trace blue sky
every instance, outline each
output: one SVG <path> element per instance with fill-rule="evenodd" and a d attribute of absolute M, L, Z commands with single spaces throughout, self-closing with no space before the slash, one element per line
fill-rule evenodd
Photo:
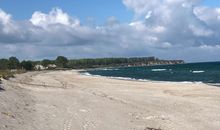
<path fill-rule="evenodd" d="M 6 58 L 12 56 L 16 56 L 21 59 L 41 59 L 48 58 L 52 59 L 60 55 L 72 58 L 114 57 L 154 56 L 164 59 L 182 59 L 190 62 L 205 61 L 220 61 L 220 1 L 218 0 L 193 0 L 102 0 L 73 0 L 69 1 L 59 0 L 0 0 L 0 58 Z"/>
<path fill-rule="evenodd" d="M 35 10 L 36 11 L 41 11 L 45 13 L 49 12 L 52 8 L 57 7 L 61 8 L 66 12 L 76 17 L 80 18 L 82 22 L 86 23 L 88 20 L 88 18 L 93 18 L 95 23 L 99 24 L 103 24 L 106 20 L 109 17 L 113 16 L 117 18 L 120 22 L 130 22 L 133 18 L 133 12 L 125 7 L 122 2 L 121 0 L 73 0 L 69 1 L 57 0 L 0 0 L 0 8 L 2 9 L 8 13 L 12 14 L 14 19 L 20 20 L 29 19 Z M 204 5 L 215 7 L 220 5 L 220 1 L 218 0 L 203 0 L 201 4 Z"/>
<path fill-rule="evenodd" d="M 71 15 L 79 18 L 84 22 L 86 22 L 88 18 L 93 18 L 97 24 L 101 24 L 105 22 L 108 17 L 112 16 L 117 17 L 117 19 L 121 22 L 129 22 L 133 17 L 133 12 L 129 10 L 123 5 L 121 0 L 72 0 L 68 1 L 58 0 L 0 0 L 0 8 L 1 8 L 5 11 L 13 15 L 14 19 L 22 20 L 30 18 L 34 11 L 41 11 L 45 13 L 49 12 L 52 8 L 57 7 L 61 8 L 66 12 Z"/>
<path fill-rule="evenodd" d="M 215 7 L 219 7 L 220 5 L 220 1 L 218 0 L 203 0 L 203 4 L 208 6 Z"/>

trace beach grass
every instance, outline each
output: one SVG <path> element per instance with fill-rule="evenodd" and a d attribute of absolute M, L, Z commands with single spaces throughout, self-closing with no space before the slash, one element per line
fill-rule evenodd
<path fill-rule="evenodd" d="M 13 78 L 15 74 L 18 74 L 26 72 L 23 70 L 9 71 L 11 70 L 0 70 L 0 79 L 3 79 L 1 78 L 8 80 L 6 79 Z"/>

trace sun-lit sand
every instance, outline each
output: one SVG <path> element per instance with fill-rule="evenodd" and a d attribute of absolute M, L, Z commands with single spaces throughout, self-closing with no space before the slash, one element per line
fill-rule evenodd
<path fill-rule="evenodd" d="M 173 130 L 220 130 L 220 88 L 203 84 L 181 83 L 149 82 L 131 81 L 112 79 L 107 78 L 81 75 L 76 71 L 49 71 L 47 72 L 31 72 L 19 75 L 15 78 L 8 81 L 3 81 L 2 85 L 5 91 L 0 91 L 0 129 L 3 130 L 148 130 L 152 129 Z"/>

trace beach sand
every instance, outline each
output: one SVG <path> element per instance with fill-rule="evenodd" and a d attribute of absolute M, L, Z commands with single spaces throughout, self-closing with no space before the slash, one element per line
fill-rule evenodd
<path fill-rule="evenodd" d="M 182 83 L 154 82 L 146 82 L 111 79 L 104 77 L 100 77 L 80 75 L 78 72 L 74 71 L 58 71 L 36 72 L 31 72 L 18 75 L 14 78 L 7 81 L 3 81 L 2 88 L 6 89 L 0 92 L 0 130 L 154 130 L 158 129 L 165 130 L 220 130 L 220 88 L 204 84 Z"/>

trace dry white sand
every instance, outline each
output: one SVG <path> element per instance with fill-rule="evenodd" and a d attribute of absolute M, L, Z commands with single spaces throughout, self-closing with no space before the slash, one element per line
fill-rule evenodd
<path fill-rule="evenodd" d="M 203 84 L 163 83 L 130 81 L 110 79 L 103 77 L 84 76 L 79 74 L 75 71 L 54 71 L 52 72 L 32 72 L 16 76 L 16 78 L 8 81 L 4 81 L 2 85 L 6 91 L 0 91 L 0 130 L 148 130 L 152 129 L 173 130 L 220 130 L 220 88 Z"/>

